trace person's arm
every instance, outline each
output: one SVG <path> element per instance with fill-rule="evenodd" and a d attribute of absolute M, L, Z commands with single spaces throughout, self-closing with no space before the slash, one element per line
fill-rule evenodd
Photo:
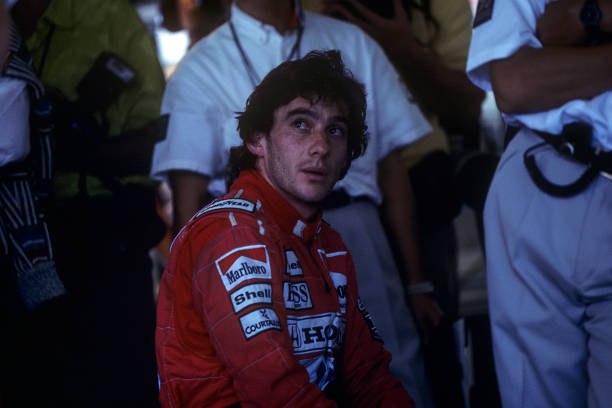
<path fill-rule="evenodd" d="M 173 235 L 176 235 L 180 230 L 191 218 L 196 212 L 209 202 L 212 198 L 208 192 L 208 185 L 211 179 L 207 176 L 190 171 L 182 170 L 169 171 L 169 182 L 173 196 Z"/>
<path fill-rule="evenodd" d="M 612 88 L 612 44 L 608 44 L 588 47 L 583 45 L 586 36 L 579 15 L 583 0 L 560 0 L 548 4 L 543 15 L 538 19 L 537 34 L 544 48 L 524 47 L 508 58 L 492 61 L 490 65 L 491 82 L 499 109 L 505 113 L 516 114 L 537 112 L 554 108 L 574 99 L 589 99 Z M 612 31 L 612 0 L 598 0 L 602 13 L 601 28 L 605 31 Z"/>
<path fill-rule="evenodd" d="M 514 114 L 540 112 L 560 106 L 569 101 L 579 99 L 589 99 L 612 88 L 612 44 L 590 47 L 559 47 L 555 46 L 540 48 L 523 47 L 509 58 L 492 61 L 490 65 L 491 82 L 499 109 L 504 113 Z"/>
<path fill-rule="evenodd" d="M 537 34 L 538 38 L 544 46 L 550 46 L 555 45 L 560 46 L 583 45 L 587 39 L 587 35 L 580 20 L 580 13 L 585 0 L 558 0 L 547 4 L 543 15 L 538 19 L 537 26 Z M 612 0 L 598 0 L 597 3 L 602 13 L 601 17 L 600 26 L 603 31 L 612 32 Z"/>
<path fill-rule="evenodd" d="M 404 286 L 426 282 L 420 267 L 415 204 L 409 177 L 399 151 L 395 149 L 379 162 L 379 183 L 384 199 L 384 212 L 391 230 L 391 239 L 394 239 L 402 260 L 402 265 L 398 265 Z M 409 299 L 418 324 L 426 342 L 429 325 L 437 326 L 442 319 L 442 312 L 434 299 L 427 294 L 420 293 L 410 295 Z"/>
<path fill-rule="evenodd" d="M 335 403 L 327 398 L 315 383 L 311 383 L 307 371 L 294 356 L 293 339 L 290 335 L 285 318 L 285 306 L 281 294 L 276 294 L 271 278 L 285 273 L 284 258 L 278 252 L 278 243 L 261 234 L 255 219 L 243 217 L 235 211 L 234 215 L 237 225 L 230 229 L 226 213 L 202 228 L 195 227 L 183 241 L 184 245 L 178 248 L 179 269 L 176 279 L 183 280 L 183 286 L 191 288 L 189 300 L 206 329 L 206 339 L 197 341 L 210 341 L 215 350 L 215 358 L 221 361 L 224 370 L 219 375 L 229 375 L 241 405 L 248 406 L 334 407 Z M 239 290 L 247 290 L 252 284 L 269 285 L 272 302 L 239 306 L 232 300 Z M 239 262 L 243 265 L 250 263 L 266 270 L 268 276 L 231 283 L 226 275 Z M 197 352 L 190 361 L 195 373 L 200 362 L 206 364 L 206 357 L 201 359 Z M 195 398 L 188 401 L 176 401 L 176 406 L 203 406 Z M 177 322 L 179 334 L 186 333 Z M 170 387 L 180 387 L 179 381 Z M 186 395 L 177 389 L 176 395 Z M 183 384 L 187 391 L 190 386 Z"/>
<path fill-rule="evenodd" d="M 337 12 L 353 23 L 359 26 L 377 41 L 400 72 L 410 88 L 427 111 L 437 114 L 444 125 L 454 132 L 470 133 L 479 120 L 480 106 L 485 93 L 472 84 L 463 70 L 452 69 L 446 66 L 442 60 L 431 48 L 419 44 L 413 33 L 412 25 L 406 11 L 399 0 L 394 0 L 395 17 L 389 19 L 380 17 L 355 0 L 347 0 L 365 19 L 365 21 L 358 18 L 336 0 L 326 0 L 323 9 L 326 13 Z M 454 0 L 461 6 L 460 0 Z M 469 7 L 466 0 L 464 7 Z M 469 18 L 465 23 L 469 26 Z"/>

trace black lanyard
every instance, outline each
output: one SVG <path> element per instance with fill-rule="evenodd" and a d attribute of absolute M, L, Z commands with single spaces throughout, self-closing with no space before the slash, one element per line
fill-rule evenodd
<path fill-rule="evenodd" d="M 229 25 L 234 42 L 239 51 L 245 68 L 252 84 L 254 88 L 261 82 L 261 78 L 255 70 L 242 46 L 232 21 L 230 19 Z M 296 40 L 289 55 L 285 61 L 289 61 L 295 56 L 300 57 L 299 50 L 303 32 L 303 24 L 302 26 L 303 17 L 301 7 L 299 7 L 299 2 L 296 2 L 296 8 L 298 12 L 298 23 Z"/>

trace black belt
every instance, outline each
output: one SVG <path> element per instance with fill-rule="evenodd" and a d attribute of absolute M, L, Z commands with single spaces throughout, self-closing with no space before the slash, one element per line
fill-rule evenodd
<path fill-rule="evenodd" d="M 529 174 L 536 185 L 543 191 L 551 195 L 559 197 L 571 197 L 585 190 L 600 172 L 612 174 L 612 151 L 604 151 L 591 145 L 592 131 L 591 126 L 584 123 L 572 123 L 564 126 L 561 135 L 555 135 L 539 131 L 533 131 L 544 141 L 531 147 L 524 152 L 524 162 Z M 561 185 L 553 183 L 544 177 L 536 163 L 533 151 L 545 145 L 550 145 L 561 154 L 587 166 L 585 172 L 575 181 L 566 185 Z"/>
<path fill-rule="evenodd" d="M 323 200 L 320 205 L 323 210 L 329 210 L 339 208 L 357 202 L 368 201 L 373 202 L 368 196 L 362 195 L 354 197 L 350 196 L 344 189 L 339 189 L 337 190 L 332 190 Z"/>

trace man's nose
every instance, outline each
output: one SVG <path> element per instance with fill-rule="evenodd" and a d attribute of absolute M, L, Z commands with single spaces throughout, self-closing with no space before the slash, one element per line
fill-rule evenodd
<path fill-rule="evenodd" d="M 319 155 L 324 156 L 328 154 L 329 150 L 328 133 L 323 129 L 315 128 L 311 134 L 311 138 L 310 153 L 314 155 Z"/>

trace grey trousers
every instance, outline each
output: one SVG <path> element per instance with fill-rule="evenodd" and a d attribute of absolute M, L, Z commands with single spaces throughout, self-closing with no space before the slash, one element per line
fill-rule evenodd
<path fill-rule="evenodd" d="M 366 201 L 358 201 L 337 209 L 325 211 L 323 217 L 335 229 L 340 233 L 352 256 L 355 266 L 360 297 L 370 313 L 384 341 L 385 348 L 392 354 L 390 370 L 402 383 L 415 402 L 416 406 L 427 408 L 434 407 L 430 387 L 426 377 L 420 345 L 420 339 L 412 315 L 405 302 L 403 289 L 390 247 L 382 226 L 376 205 Z"/>
<path fill-rule="evenodd" d="M 612 400 L 612 181 L 600 175 L 584 192 L 569 198 L 557 198 L 540 191 L 529 177 L 523 162 L 523 151 L 542 140 L 527 129 L 523 129 L 512 140 L 501 159 L 489 192 L 484 212 L 489 306 L 492 328 L 495 360 L 503 406 L 508 408 L 573 407 L 609 407 Z M 569 184 L 578 178 L 585 169 L 585 165 L 571 161 L 547 146 L 536 150 L 535 159 L 545 177 L 558 184 Z"/>

